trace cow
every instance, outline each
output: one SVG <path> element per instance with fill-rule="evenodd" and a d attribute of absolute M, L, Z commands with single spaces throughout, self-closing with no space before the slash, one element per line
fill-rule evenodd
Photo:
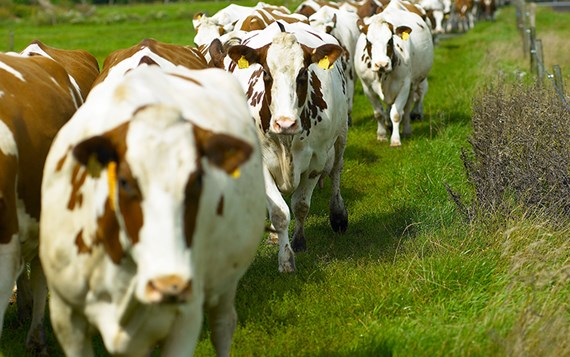
<path fill-rule="evenodd" d="M 196 33 L 194 40 L 194 44 L 199 48 L 202 46 L 208 45 L 212 40 L 226 33 L 233 31 L 235 23 L 239 20 L 246 17 L 252 13 L 255 9 L 254 7 L 244 6 L 234 4 L 230 4 L 209 17 L 202 12 L 198 12 L 194 14 L 192 23 Z"/>
<path fill-rule="evenodd" d="M 345 11 L 354 12 L 364 21 L 370 17 L 383 11 L 383 10 L 390 2 L 390 0 L 362 0 L 356 1 L 348 0 L 340 3 L 339 7 Z"/>
<path fill-rule="evenodd" d="M 433 27 L 432 32 L 434 39 L 437 39 L 439 35 L 445 32 L 445 25 L 446 17 L 449 17 L 450 6 L 450 2 L 448 0 L 447 5 L 441 0 L 421 0 L 419 4 L 424 8 L 431 22 Z"/>
<path fill-rule="evenodd" d="M 288 23 L 302 22 L 308 24 L 308 19 L 303 15 L 294 13 L 292 14 L 275 9 L 269 8 L 259 8 L 254 10 L 251 14 L 244 18 L 239 20 L 235 25 L 234 29 L 238 31 L 244 31 L 246 32 L 258 30 L 262 30 L 272 23 L 279 20 Z"/>
<path fill-rule="evenodd" d="M 38 41 L 34 41 L 20 53 L 0 53 L 0 144 L 0 247 L 0 336 L 2 331 L 4 315 L 15 281 L 18 277 L 18 307 L 22 315 L 33 315 L 26 341 L 27 346 L 40 354 L 46 353 L 43 327 L 43 321 L 47 292 L 40 263 L 37 257 L 38 237 L 38 222 L 40 218 L 40 188 L 44 163 L 49 148 L 57 132 L 71 117 L 82 103 L 99 69 L 97 61 L 91 54 L 81 50 L 64 50 L 50 47 Z M 33 293 L 33 309 L 29 299 L 21 299 Z M 28 263 L 30 267 L 30 277 L 26 276 Z"/>
<path fill-rule="evenodd" d="M 466 32 L 470 29 L 474 27 L 477 7 L 474 0 L 453 0 L 452 10 L 450 16 L 450 20 L 447 25 L 447 32 L 451 32 L 455 29 L 461 32 Z"/>
<path fill-rule="evenodd" d="M 111 70 L 103 81 L 94 86 L 83 106 L 59 132 L 47 157 L 42 188 L 42 213 L 40 223 L 40 256 L 50 291 L 50 309 L 53 329 L 66 355 L 73 356 L 93 356 L 91 333 L 98 330 L 107 351 L 113 355 L 143 356 L 160 343 L 163 356 L 188 356 L 192 354 L 200 335 L 204 311 L 208 313 L 212 341 L 218 356 L 228 356 L 237 319 L 234 302 L 238 281 L 252 262 L 264 231 L 266 205 L 260 145 L 242 89 L 231 75 L 219 69 L 189 69 L 183 66 L 165 66 L 141 59 L 135 67 L 125 72 Z M 127 58 L 113 67 L 123 68 L 122 62 L 137 63 Z"/>
<path fill-rule="evenodd" d="M 348 108 L 346 84 L 342 66 L 336 64 L 344 51 L 333 36 L 316 31 L 304 23 L 289 24 L 277 21 L 263 30 L 250 32 L 239 45 L 230 46 L 226 53 L 220 50 L 221 46 L 211 46 L 212 58 L 222 56 L 224 61 L 216 60 L 237 77 L 244 90 L 261 139 L 263 153 L 266 193 L 270 220 L 277 234 L 279 246 L 278 267 L 280 272 L 295 272 L 294 251 L 306 250 L 304 226 L 310 207 L 312 193 L 321 175 L 328 174 L 332 180 L 332 192 L 330 202 L 330 222 L 334 232 L 345 232 L 348 225 L 348 216 L 340 191 L 340 178 L 343 165 L 343 154 L 346 142 Z M 290 211 L 283 194 L 291 194 L 291 204 L 295 222 L 292 246 L 289 240 L 288 231 L 290 220 Z"/>
<path fill-rule="evenodd" d="M 421 114 L 421 110 L 423 98 L 427 91 L 427 77 L 433 63 L 433 43 L 429 27 L 417 14 L 397 8 L 391 4 L 383 12 L 370 18 L 369 24 L 363 27 L 356 46 L 355 69 L 363 85 L 364 92 L 373 106 L 374 116 L 377 121 L 377 140 L 382 141 L 387 140 L 383 103 L 389 107 L 389 115 L 392 125 L 392 132 L 389 145 L 396 147 L 401 145 L 399 129 L 400 122 L 404 121 L 403 134 L 408 136 L 411 132 L 410 118 L 412 106 Z"/>
<path fill-rule="evenodd" d="M 356 43 L 360 35 L 358 14 L 328 6 L 323 6 L 309 17 L 309 22 L 312 27 L 319 31 L 328 33 L 336 38 L 341 46 L 345 49 L 343 64 L 347 65 L 344 71 L 348 87 L 347 91 L 349 106 L 349 126 L 352 121 L 352 112 L 354 93 L 354 84 L 356 77 L 354 66 L 354 59 Z"/>
<path fill-rule="evenodd" d="M 336 2 L 317 0 L 306 0 L 301 3 L 297 6 L 293 12 L 303 15 L 308 18 L 316 12 L 323 7 L 330 7 L 335 9 L 339 9 L 339 4 Z"/>
<path fill-rule="evenodd" d="M 114 51 L 105 59 L 101 72 L 92 85 L 94 87 L 100 83 L 107 80 L 108 77 L 121 79 L 125 73 L 136 67 L 142 63 L 153 64 L 166 69 L 175 68 L 180 66 L 192 69 L 201 69 L 208 68 L 208 63 L 200 51 L 194 47 L 182 46 L 163 42 L 150 38 L 146 38 L 131 47 Z"/>

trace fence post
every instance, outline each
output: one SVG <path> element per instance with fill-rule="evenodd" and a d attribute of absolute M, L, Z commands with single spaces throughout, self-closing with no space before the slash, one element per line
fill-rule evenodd
<path fill-rule="evenodd" d="M 538 82 L 542 85 L 545 74 L 544 60 L 543 53 L 543 48 L 541 39 L 537 39 L 535 42 L 535 59 L 537 70 L 537 78 Z"/>
<path fill-rule="evenodd" d="M 554 81 L 556 86 L 563 95 L 565 95 L 565 92 L 563 78 L 560 66 L 558 65 L 553 65 L 554 79 Z"/>
<path fill-rule="evenodd" d="M 538 74 L 538 63 L 536 55 L 536 32 L 535 34 L 536 29 L 532 26 L 530 29 L 529 39 L 530 51 L 530 72 L 536 75 Z"/>

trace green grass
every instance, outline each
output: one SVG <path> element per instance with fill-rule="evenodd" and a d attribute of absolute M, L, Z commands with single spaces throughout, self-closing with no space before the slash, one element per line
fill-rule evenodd
<path fill-rule="evenodd" d="M 429 78 L 424 120 L 412 123 L 413 133 L 398 150 L 376 141 L 376 128 L 371 107 L 357 84 L 352 126 L 349 131 L 341 190 L 349 212 L 349 229 L 345 235 L 333 234 L 328 222 L 329 185 L 315 191 L 306 230 L 308 252 L 297 254 L 297 272 L 289 276 L 277 272 L 277 247 L 260 244 L 258 255 L 240 285 L 236 305 L 239 317 L 232 353 L 236 356 L 447 356 L 569 355 L 570 316 L 569 259 L 568 228 L 553 228 L 544 222 L 523 219 L 496 225 L 467 225 L 445 191 L 445 182 L 466 196 L 472 191 L 466 181 L 459 150 L 468 147 L 472 99 L 502 72 L 510 76 L 516 68 L 526 71 L 529 63 L 522 58 L 521 42 L 515 27 L 514 8 L 505 8 L 494 23 L 480 23 L 469 33 L 440 42 L 435 51 L 435 63 Z M 96 55 L 100 62 L 114 49 L 130 46 L 145 37 L 181 44 L 190 44 L 193 34 L 190 14 L 206 8 L 210 13 L 228 3 L 194 3 L 97 9 L 98 18 L 108 19 L 118 13 L 137 14 L 139 20 L 123 20 L 106 27 L 94 19 L 81 24 L 61 24 L 56 27 L 9 22 L 0 32 L 7 37 L 10 30 L 15 32 L 15 49 L 19 50 L 35 37 L 52 46 L 86 49 Z M 16 325 L 14 307 L 10 307 L 6 320 L 0 355 L 22 356 L 26 327 Z M 570 33 L 570 15 L 539 8 L 538 17 L 539 30 Z M 205 328 L 195 354 L 202 356 L 215 355 Z M 496 49 L 519 49 L 520 59 Z M 50 332 L 54 355 L 60 352 Z M 166 14 L 159 19 L 151 14 L 159 12 Z"/>

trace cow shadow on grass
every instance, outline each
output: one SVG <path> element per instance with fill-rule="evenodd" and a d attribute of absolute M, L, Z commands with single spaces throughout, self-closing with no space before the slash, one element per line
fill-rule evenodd
<path fill-rule="evenodd" d="M 356 261 L 363 263 L 393 264 L 397 262 L 399 250 L 404 241 L 414 239 L 418 233 L 412 220 L 417 216 L 417 209 L 410 207 L 401 207 L 384 214 L 373 213 L 362 215 L 356 220 L 351 220 L 349 210 L 349 224 L 348 231 L 344 233 L 334 233 L 329 224 L 327 215 L 319 216 L 306 226 L 307 251 L 296 253 L 296 272 L 292 274 L 279 273 L 277 267 L 277 259 L 278 247 L 269 245 L 264 242 L 260 245 L 260 252 L 247 273 L 240 282 L 236 304 L 240 322 L 258 321 L 260 314 L 271 315 L 271 319 L 279 323 L 279 317 L 272 312 L 276 301 L 290 300 L 302 295 L 306 284 L 319 284 L 328 279 L 329 272 L 323 269 L 332 261 Z M 290 317 L 282 316 L 283 323 L 290 321 Z"/>

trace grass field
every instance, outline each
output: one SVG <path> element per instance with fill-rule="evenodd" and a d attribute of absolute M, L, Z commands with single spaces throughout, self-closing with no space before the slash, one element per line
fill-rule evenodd
<path fill-rule="evenodd" d="M 277 272 L 277 247 L 261 243 L 255 261 L 241 282 L 236 303 L 239 319 L 232 350 L 235 356 L 570 356 L 570 260 L 569 225 L 554 227 L 545 220 L 516 219 L 491 223 L 467 224 L 444 189 L 446 183 L 468 198 L 472 189 L 467 183 L 460 155 L 461 148 L 469 149 L 470 121 L 472 100 L 498 78 L 512 80 L 528 70 L 528 59 L 523 58 L 521 40 L 515 26 L 514 7 L 501 9 L 496 22 L 478 23 L 471 32 L 442 41 L 436 46 L 434 67 L 430 75 L 424 120 L 412 123 L 413 133 L 398 150 L 376 141 L 372 108 L 357 85 L 352 126 L 349 131 L 341 189 L 349 214 L 349 228 L 345 235 L 334 234 L 328 224 L 329 185 L 315 192 L 306 230 L 308 252 L 297 254 L 297 272 L 289 276 Z M 128 47 L 147 37 L 179 44 L 192 44 L 191 16 L 196 11 L 205 9 L 211 12 L 228 4 L 221 2 L 194 2 L 187 4 L 97 8 L 96 15 L 75 24 L 44 25 L 39 20 L 24 22 L 4 21 L 1 32 L 0 50 L 8 50 L 10 33 L 14 33 L 14 50 L 19 50 L 36 37 L 53 47 L 87 49 L 101 62 L 114 49 Z M 560 64 L 566 77 L 570 71 L 570 51 L 565 34 L 570 33 L 570 15 L 540 8 L 537 17 L 537 36 L 544 38 L 546 65 Z M 11 306 L 7 313 L 0 351 L 6 357 L 25 355 L 23 344 L 27 327 L 16 325 L 15 307 Z M 200 356 L 214 355 L 206 328 L 195 353 Z M 49 331 L 52 355 L 61 356 L 60 349 Z"/>

